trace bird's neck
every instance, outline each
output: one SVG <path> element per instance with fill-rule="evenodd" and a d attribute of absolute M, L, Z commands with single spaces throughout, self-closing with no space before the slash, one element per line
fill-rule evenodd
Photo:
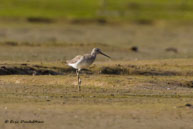
<path fill-rule="evenodd" d="M 91 55 L 95 55 L 96 56 L 97 55 L 96 51 L 92 51 L 91 54 Z"/>
<path fill-rule="evenodd" d="M 97 53 L 95 52 L 91 52 L 91 56 L 95 57 L 96 59 Z"/>

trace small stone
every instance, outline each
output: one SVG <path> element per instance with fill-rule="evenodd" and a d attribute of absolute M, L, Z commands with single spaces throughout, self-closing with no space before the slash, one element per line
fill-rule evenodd
<path fill-rule="evenodd" d="M 192 105 L 188 103 L 184 106 L 191 107 Z"/>

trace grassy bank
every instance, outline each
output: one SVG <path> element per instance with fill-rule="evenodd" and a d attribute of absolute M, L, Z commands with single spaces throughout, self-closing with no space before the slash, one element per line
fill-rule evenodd
<path fill-rule="evenodd" d="M 117 1 L 111 0 L 91 0 L 93 1 L 85 0 L 74 1 L 70 0 L 54 0 L 56 1 L 48 0 L 26 0 L 28 1 L 22 0 L 1 0 L 0 5 L 0 18 L 3 19 L 5 18 L 16 19 L 45 18 L 49 18 L 53 20 L 58 20 L 89 19 L 98 19 L 103 18 L 108 20 L 129 21 L 145 22 L 150 22 L 160 20 L 169 20 L 186 21 L 193 20 L 193 2 L 190 0 L 183 0 L 185 1 L 177 0 L 168 0 L 170 1 L 164 0 L 165 1 L 159 0 L 147 0 L 149 1 L 143 0 L 121 0 Z"/>

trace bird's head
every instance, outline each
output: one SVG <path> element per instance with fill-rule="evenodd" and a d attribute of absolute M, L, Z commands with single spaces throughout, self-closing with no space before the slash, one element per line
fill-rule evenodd
<path fill-rule="evenodd" d="M 93 54 L 102 54 L 102 55 L 107 57 L 110 58 L 111 58 L 111 57 L 102 52 L 99 48 L 93 48 L 92 52 L 90 53 Z"/>

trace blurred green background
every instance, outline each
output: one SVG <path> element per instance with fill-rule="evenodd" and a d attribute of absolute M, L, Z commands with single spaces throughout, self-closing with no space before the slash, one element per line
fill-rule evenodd
<path fill-rule="evenodd" d="M 150 59 L 186 58 L 192 58 L 193 56 L 192 46 L 193 36 L 193 0 L 0 0 L 0 46 L 0 60 L 16 60 L 21 61 L 25 60 L 42 61 L 52 61 L 70 59 L 76 55 L 90 52 L 93 47 L 98 47 L 108 53 L 111 53 L 115 60 L 127 60 Z M 133 46 L 134 48 L 138 48 L 138 51 L 132 51 Z M 99 58 L 99 60 L 106 60 L 103 58 Z"/>
<path fill-rule="evenodd" d="M 0 19 L 5 18 L 9 19 L 13 18 L 24 19 L 33 17 L 37 18 L 41 17 L 42 18 L 48 18 L 56 20 L 63 20 L 84 19 L 94 19 L 103 18 L 110 21 L 139 21 L 143 20 L 147 21 L 166 20 L 188 21 L 193 20 L 193 0 L 77 0 L 19 0 L 0 0 Z"/>

